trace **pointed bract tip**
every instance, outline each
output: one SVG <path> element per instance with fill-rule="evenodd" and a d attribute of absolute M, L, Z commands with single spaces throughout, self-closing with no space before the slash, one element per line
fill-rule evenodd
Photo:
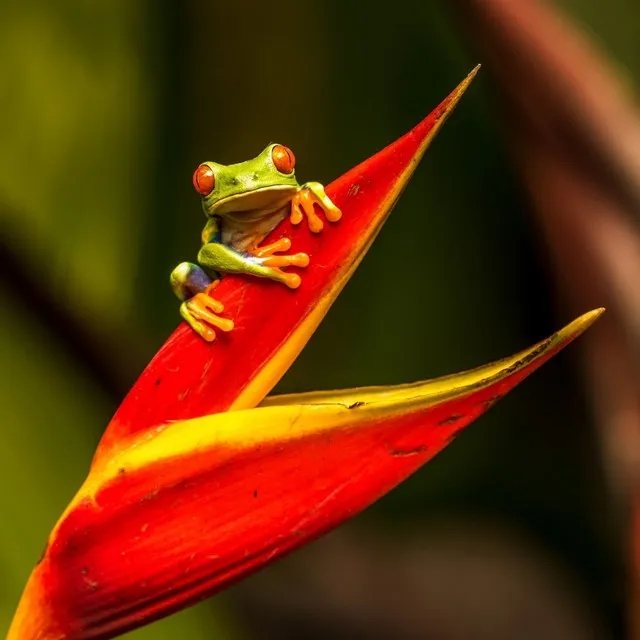
<path fill-rule="evenodd" d="M 481 64 L 477 64 L 468 74 L 465 78 L 454 90 L 449 97 L 450 107 L 453 108 L 470 85 L 475 78 L 481 68 Z"/>
<path fill-rule="evenodd" d="M 422 139 L 420 145 L 414 155 L 414 161 L 409 169 L 405 173 L 401 182 L 402 185 L 406 184 L 411 176 L 417 164 L 430 144 L 454 110 L 480 69 L 479 63 L 454 90 L 420 123 L 409 134 L 417 135 Z"/>
<path fill-rule="evenodd" d="M 606 310 L 604 307 L 599 307 L 583 314 L 583 315 L 579 317 L 572 323 L 570 323 L 574 326 L 574 330 L 578 333 L 581 333 L 591 326 Z"/>
<path fill-rule="evenodd" d="M 572 321 L 554 335 L 554 342 L 565 344 L 572 341 L 583 333 L 604 313 L 605 309 L 601 307 L 585 313 Z"/>

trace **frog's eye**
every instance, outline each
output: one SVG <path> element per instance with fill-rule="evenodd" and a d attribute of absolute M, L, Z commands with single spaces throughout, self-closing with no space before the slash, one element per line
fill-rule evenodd
<path fill-rule="evenodd" d="M 295 164 L 295 157 L 292 151 L 288 148 L 282 145 L 275 145 L 271 151 L 272 159 L 277 170 L 284 174 L 290 174 L 294 170 Z"/>
<path fill-rule="evenodd" d="M 196 170 L 193 175 L 193 185 L 198 193 L 203 196 L 208 196 L 213 191 L 215 184 L 215 178 L 213 170 L 206 164 L 201 164 Z"/>

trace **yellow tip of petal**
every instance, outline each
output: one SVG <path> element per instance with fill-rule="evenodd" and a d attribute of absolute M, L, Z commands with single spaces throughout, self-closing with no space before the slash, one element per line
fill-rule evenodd
<path fill-rule="evenodd" d="M 449 117 L 476 76 L 482 66 L 479 63 L 452 92 L 447 97 L 439 106 L 437 112 L 437 118 L 428 134 L 425 138 L 415 156 L 413 164 L 409 167 L 404 179 L 408 181 L 415 167 L 422 156 Z"/>

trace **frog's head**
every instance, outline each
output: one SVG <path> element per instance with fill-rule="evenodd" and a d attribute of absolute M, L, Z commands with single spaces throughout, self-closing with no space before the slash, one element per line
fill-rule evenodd
<path fill-rule="evenodd" d="M 203 210 L 207 216 L 232 214 L 236 216 L 244 213 L 254 215 L 272 212 L 286 203 L 292 196 L 299 186 L 295 177 L 295 158 L 293 152 L 285 146 L 271 143 L 262 153 L 255 158 L 244 162 L 227 166 L 211 162 L 202 163 L 196 170 L 193 176 L 194 187 L 202 197 Z"/>

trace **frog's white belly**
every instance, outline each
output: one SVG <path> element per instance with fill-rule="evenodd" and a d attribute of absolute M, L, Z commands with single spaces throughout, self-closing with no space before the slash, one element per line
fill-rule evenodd
<path fill-rule="evenodd" d="M 289 211 L 291 205 L 288 203 L 271 213 L 258 212 L 258 215 L 252 215 L 252 212 L 240 212 L 234 215 L 225 215 L 221 220 L 221 228 L 222 242 L 238 251 L 248 251 L 257 247 L 268 234 L 285 218 Z"/>

